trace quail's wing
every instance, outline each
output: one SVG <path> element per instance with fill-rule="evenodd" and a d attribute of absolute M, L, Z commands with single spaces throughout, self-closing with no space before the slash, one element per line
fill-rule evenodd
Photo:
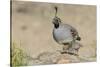
<path fill-rule="evenodd" d="M 79 35 L 76 29 L 70 25 L 66 24 L 63 25 L 68 28 L 69 28 L 71 33 L 73 37 L 74 38 L 80 37 L 79 36 Z"/>

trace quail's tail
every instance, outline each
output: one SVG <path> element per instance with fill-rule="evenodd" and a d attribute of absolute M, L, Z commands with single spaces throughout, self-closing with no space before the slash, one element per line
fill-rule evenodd
<path fill-rule="evenodd" d="M 81 37 L 77 37 L 76 40 L 80 41 L 81 39 Z"/>

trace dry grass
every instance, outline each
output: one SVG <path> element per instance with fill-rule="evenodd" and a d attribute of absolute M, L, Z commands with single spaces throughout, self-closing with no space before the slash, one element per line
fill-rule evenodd
<path fill-rule="evenodd" d="M 13 67 L 22 66 L 26 66 L 27 64 L 27 60 L 25 59 L 29 57 L 27 55 L 22 48 L 18 47 L 18 46 L 14 41 L 12 44 L 12 48 L 10 49 L 12 49 L 11 53 L 12 51 L 11 56 L 12 60 L 11 58 L 11 64 Z"/>

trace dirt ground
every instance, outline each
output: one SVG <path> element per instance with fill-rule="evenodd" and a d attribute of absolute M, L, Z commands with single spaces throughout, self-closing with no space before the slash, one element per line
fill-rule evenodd
<path fill-rule="evenodd" d="M 96 57 L 96 6 L 91 5 L 81 5 L 63 4 L 45 3 L 33 2 L 15 1 L 13 1 L 12 4 L 12 37 L 12 41 L 15 42 L 21 46 L 30 56 L 35 57 L 39 54 L 43 52 L 54 52 L 62 49 L 62 46 L 56 43 L 53 38 L 52 33 L 53 29 L 52 18 L 54 17 L 55 13 L 54 6 L 57 6 L 58 8 L 58 15 L 61 19 L 63 23 L 69 24 L 76 28 L 78 30 L 79 34 L 82 39 L 80 42 L 83 46 L 79 51 L 79 55 L 82 57 Z"/>

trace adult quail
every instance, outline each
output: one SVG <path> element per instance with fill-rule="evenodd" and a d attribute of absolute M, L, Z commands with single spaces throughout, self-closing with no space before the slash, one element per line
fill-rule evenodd
<path fill-rule="evenodd" d="M 56 42 L 63 45 L 63 51 L 60 53 L 68 53 L 68 49 L 72 46 L 74 42 L 78 41 L 82 40 L 81 39 L 78 34 L 77 30 L 73 27 L 71 25 L 62 23 L 61 19 L 58 17 L 57 16 L 57 7 L 55 7 L 56 13 L 55 12 L 55 17 L 53 19 L 52 23 L 54 24 L 53 33 L 53 37 Z"/>

